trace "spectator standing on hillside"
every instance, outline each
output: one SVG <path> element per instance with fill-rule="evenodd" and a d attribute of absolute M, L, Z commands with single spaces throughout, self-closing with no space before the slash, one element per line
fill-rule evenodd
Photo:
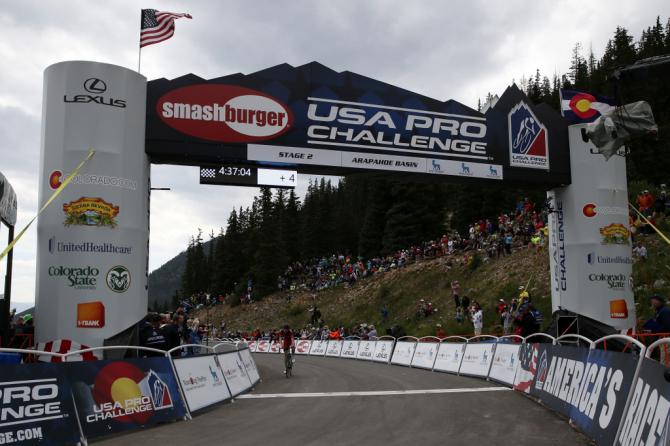
<path fill-rule="evenodd" d="M 475 302 L 474 306 L 474 310 L 472 316 L 472 320 L 474 328 L 474 332 L 475 336 L 481 335 L 483 327 L 483 312 L 479 304 Z"/>
<path fill-rule="evenodd" d="M 452 295 L 455 305 L 456 309 L 457 308 L 461 306 L 461 302 L 460 297 L 461 289 L 459 281 L 455 280 L 451 282 Z"/>
<path fill-rule="evenodd" d="M 638 242 L 632 252 L 635 258 L 640 261 L 645 262 L 647 259 L 648 254 L 647 252 L 647 248 L 640 242 Z"/>
<path fill-rule="evenodd" d="M 499 299 L 499 301 L 496 307 L 496 313 L 500 319 L 501 326 L 502 325 L 504 325 L 504 315 L 507 311 L 507 305 L 503 299 Z"/>
<path fill-rule="evenodd" d="M 441 339 L 446 337 L 446 334 L 441 324 L 436 324 L 436 337 Z"/>
<path fill-rule="evenodd" d="M 384 304 L 381 310 L 382 319 L 382 323 L 385 324 L 387 323 L 389 311 L 387 306 L 388 305 Z"/>
<path fill-rule="evenodd" d="M 464 311 L 468 311 L 470 304 L 470 300 L 468 296 L 463 296 L 463 298 L 461 300 L 461 307 Z"/>
<path fill-rule="evenodd" d="M 670 308 L 667 307 L 665 297 L 656 294 L 651 297 L 652 308 L 655 310 L 655 317 L 649 320 L 644 324 L 643 329 L 654 333 L 670 333 Z M 669 366 L 668 360 L 670 356 L 667 345 L 663 345 L 659 347 L 660 355 L 660 362 L 667 367 Z"/>
<path fill-rule="evenodd" d="M 375 325 L 370 325 L 368 334 L 367 335 L 369 340 L 376 340 L 376 339 L 378 335 L 377 331 L 374 326 Z"/>

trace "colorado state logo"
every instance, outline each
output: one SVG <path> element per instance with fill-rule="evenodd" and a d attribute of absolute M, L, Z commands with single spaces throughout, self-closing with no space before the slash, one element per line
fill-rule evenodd
<path fill-rule="evenodd" d="M 541 124 L 528 105 L 523 102 L 519 102 L 510 112 L 508 116 L 509 139 L 510 155 L 510 165 L 513 166 L 549 170 L 548 145 L 547 131 L 545 126 Z"/>

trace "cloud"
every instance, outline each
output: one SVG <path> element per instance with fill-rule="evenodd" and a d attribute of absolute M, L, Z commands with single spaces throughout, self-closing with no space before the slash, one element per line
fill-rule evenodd
<path fill-rule="evenodd" d="M 539 1 L 511 0 L 496 3 L 482 0 L 458 1 L 345 0 L 334 2 L 260 0 L 252 2 L 207 0 L 195 2 L 155 0 L 153 8 L 193 14 L 193 20 L 179 19 L 174 39 L 142 50 L 142 73 L 150 79 L 162 77 L 173 78 L 191 72 L 208 79 L 237 72 L 248 73 L 286 62 L 296 66 L 316 60 L 338 71 L 349 70 L 442 100 L 455 99 L 473 108 L 487 92 L 500 93 L 515 79 L 533 74 L 538 67 L 545 76 L 567 71 L 572 47 L 578 41 L 599 55 L 618 24 L 627 28 L 637 35 L 660 15 L 663 20 L 670 15 L 668 0 L 633 1 Z M 140 5 L 133 0 L 108 2 L 23 0 L 5 3 L 0 11 L 0 54 L 4 69 L 0 71 L 0 143 L 1 169 L 16 189 L 19 201 L 19 229 L 34 215 L 37 208 L 40 121 L 43 71 L 48 65 L 65 60 L 93 60 L 137 68 Z M 177 166 L 152 166 L 152 185 L 173 188 L 169 191 L 153 192 L 151 206 L 151 268 L 157 267 L 184 249 L 189 237 L 201 228 L 205 234 L 224 225 L 231 208 L 249 205 L 256 189 L 198 185 L 197 168 Z M 16 247 L 13 289 L 16 300 L 32 301 L 34 290 L 36 229 L 32 228 Z M 299 179 L 305 185 L 307 176 Z"/>

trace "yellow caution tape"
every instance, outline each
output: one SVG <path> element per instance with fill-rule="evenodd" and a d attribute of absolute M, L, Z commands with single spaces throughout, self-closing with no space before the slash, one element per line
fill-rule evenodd
<path fill-rule="evenodd" d="M 630 203 L 629 202 L 629 206 L 642 218 L 644 222 L 653 228 L 656 232 L 666 243 L 670 244 L 670 239 L 664 234 L 653 224 L 634 206 Z"/>
<path fill-rule="evenodd" d="M 74 170 L 53 193 L 50 197 L 39 210 L 38 212 L 3 251 L 0 255 L 0 261 L 12 250 L 14 246 L 37 218 L 69 184 L 74 176 L 76 176 L 81 169 L 95 154 L 95 150 L 90 149 L 85 159 L 80 162 Z"/>

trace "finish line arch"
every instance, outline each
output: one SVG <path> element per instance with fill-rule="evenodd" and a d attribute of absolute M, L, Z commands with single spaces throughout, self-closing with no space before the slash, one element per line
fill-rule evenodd
<path fill-rule="evenodd" d="M 246 75 L 236 74 L 208 80 L 189 74 L 172 80 L 158 79 L 149 82 L 137 72 L 109 64 L 79 61 L 57 63 L 45 69 L 39 199 L 42 203 L 92 147 L 97 153 L 54 204 L 39 217 L 36 292 L 36 338 L 38 342 L 69 338 L 93 347 L 133 327 L 146 313 L 148 294 L 150 163 L 193 165 L 218 172 L 221 166 L 238 166 L 260 174 L 259 169 L 289 169 L 294 172 L 342 176 L 357 172 L 384 172 L 419 179 L 502 182 L 549 190 L 556 211 L 550 219 L 550 253 L 552 261 L 552 306 L 583 314 L 621 329 L 631 328 L 635 320 L 631 289 L 607 289 L 607 282 L 593 285 L 588 274 L 631 277 L 630 263 L 610 263 L 590 272 L 584 252 L 596 257 L 631 258 L 626 215 L 603 212 L 583 220 L 578 211 L 586 203 L 606 210 L 626 208 L 625 159 L 605 164 L 601 156 L 591 153 L 556 111 L 545 104 L 535 105 L 513 84 L 483 114 L 453 100 L 444 102 L 348 71 L 339 73 L 315 62 L 297 67 L 284 64 Z M 571 178 L 576 162 L 580 163 L 580 178 Z M 603 246 L 600 227 L 612 235 Z M 589 298 L 582 299 L 582 290 L 588 290 Z M 609 311 L 614 300 L 617 312 Z"/>

